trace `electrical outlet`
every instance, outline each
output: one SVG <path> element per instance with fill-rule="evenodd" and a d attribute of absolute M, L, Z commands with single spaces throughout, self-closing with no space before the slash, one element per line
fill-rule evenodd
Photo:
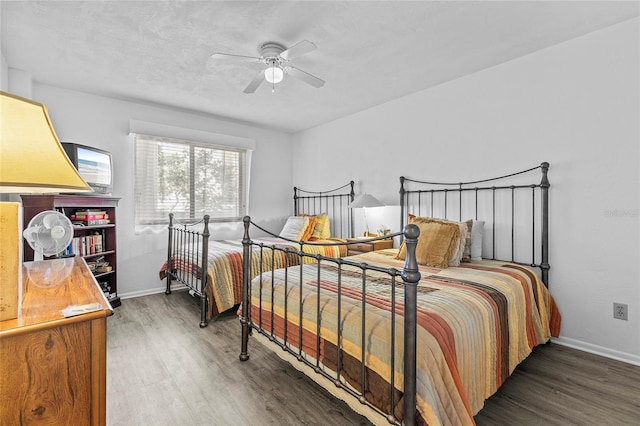
<path fill-rule="evenodd" d="M 613 308 L 613 318 L 618 319 L 624 320 L 628 320 L 628 306 L 627 304 L 615 303 L 614 301 Z"/>

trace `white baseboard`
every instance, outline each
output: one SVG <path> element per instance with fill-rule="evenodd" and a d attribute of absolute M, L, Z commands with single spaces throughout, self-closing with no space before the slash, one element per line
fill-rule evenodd
<path fill-rule="evenodd" d="M 640 366 L 640 356 L 635 355 L 619 351 L 573 339 L 560 336 L 559 338 L 552 338 L 552 342 L 558 344 L 601 356 L 631 364 Z"/>
<path fill-rule="evenodd" d="M 123 293 L 120 293 L 119 295 L 121 299 L 126 299 L 145 296 L 160 293 L 164 293 L 166 289 L 166 285 L 161 287 L 156 287 L 139 291 Z M 171 291 L 180 291 L 187 290 L 187 287 L 181 284 L 171 284 Z"/>

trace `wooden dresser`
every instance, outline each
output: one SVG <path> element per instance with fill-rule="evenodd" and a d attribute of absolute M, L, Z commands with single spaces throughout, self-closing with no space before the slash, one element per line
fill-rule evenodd
<path fill-rule="evenodd" d="M 104 425 L 106 421 L 106 320 L 114 312 L 83 259 L 79 257 L 67 258 L 24 263 L 22 271 L 23 277 L 21 310 L 15 319 L 0 322 L 0 425 L 36 424 L 93 425 Z M 86 305 L 95 303 L 95 311 L 65 318 L 62 310 L 71 305 Z"/>

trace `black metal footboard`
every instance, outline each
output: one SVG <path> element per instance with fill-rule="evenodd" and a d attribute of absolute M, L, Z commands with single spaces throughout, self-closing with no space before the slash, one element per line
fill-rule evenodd
<path fill-rule="evenodd" d="M 208 226 L 210 215 L 205 215 L 202 222 L 204 227 L 200 232 L 189 228 L 201 224 L 185 224 L 174 226 L 174 215 L 170 212 L 168 231 L 168 247 L 166 277 L 166 287 L 165 294 L 171 294 L 171 285 L 172 279 L 186 285 L 192 295 L 199 297 L 201 302 L 201 316 L 200 327 L 207 327 L 207 298 L 205 292 L 208 274 L 208 242 L 210 235 Z"/>
<path fill-rule="evenodd" d="M 255 330 L 311 369 L 320 377 L 325 379 L 383 416 L 392 424 L 416 425 L 416 350 L 417 322 L 417 284 L 420 278 L 415 252 L 420 230 L 416 225 L 407 225 L 403 232 L 391 236 L 402 235 L 406 243 L 407 254 L 403 269 L 385 268 L 346 258 L 332 258 L 274 246 L 269 246 L 251 241 L 249 228 L 252 223 L 249 217 L 245 217 L 243 244 L 243 295 L 240 319 L 242 331 L 240 361 L 249 360 L 248 341 L 251 330 Z M 385 282 L 385 317 L 385 339 L 389 339 L 388 349 L 381 344 L 382 351 L 388 350 L 389 376 L 378 382 L 389 389 L 382 397 L 384 404 L 374 404 L 370 390 L 374 387 L 370 382 L 377 379 L 368 368 L 367 360 L 371 327 L 374 320 L 367 316 L 367 304 L 377 301 L 377 295 L 368 293 L 369 286 L 374 282 Z M 267 253 L 272 257 L 279 250 L 284 257 L 294 256 L 293 267 L 272 271 L 267 266 L 263 272 L 263 261 L 251 262 L 255 251 Z M 343 348 L 344 340 L 359 341 L 360 354 L 348 353 Z M 325 342 L 321 353 L 321 327 L 330 328 L 332 337 Z M 304 321 L 315 321 L 315 332 L 303 334 Z M 360 311 L 348 331 L 344 324 L 346 316 Z M 282 314 L 276 314 L 274 306 L 278 297 L 282 297 Z M 250 279 L 257 264 L 260 270 L 255 281 Z M 403 381 L 396 375 L 396 366 L 402 373 Z M 342 286 L 350 279 L 350 291 Z M 396 323 L 404 328 L 397 331 Z M 258 300 L 252 308 L 252 299 Z"/>

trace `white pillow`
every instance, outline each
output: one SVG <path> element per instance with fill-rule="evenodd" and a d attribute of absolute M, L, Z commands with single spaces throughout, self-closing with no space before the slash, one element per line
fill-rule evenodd
<path fill-rule="evenodd" d="M 296 241 L 300 241 L 309 223 L 309 217 L 303 216 L 290 216 L 287 220 L 279 236 L 288 239 Z"/>
<path fill-rule="evenodd" d="M 485 221 L 473 221 L 471 236 L 471 260 L 482 260 L 483 232 Z"/>

